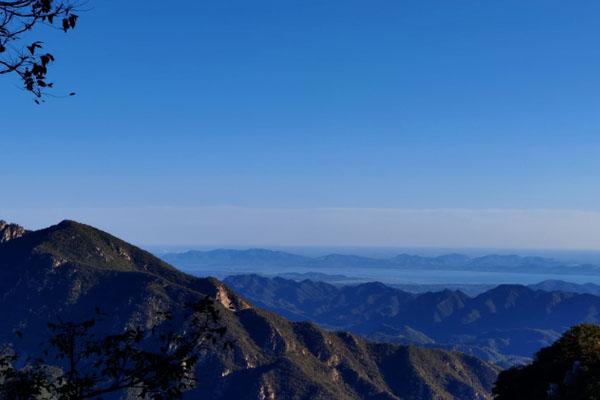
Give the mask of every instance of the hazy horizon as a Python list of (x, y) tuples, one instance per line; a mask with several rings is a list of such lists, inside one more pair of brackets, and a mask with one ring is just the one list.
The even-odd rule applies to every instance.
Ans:
[(448, 210), (340, 209), (256, 209), (232, 207), (180, 208), (156, 207), (152, 208), (34, 209), (8, 210), (0, 207), (0, 218), (23, 225), (29, 229), (40, 229), (57, 223), (64, 219), (72, 219), (95, 226), (143, 247), (157, 249), (227, 248), (330, 249), (355, 249), (361, 254), (391, 254), (391, 249), (413, 249), (416, 254), (438, 254), (450, 252), (463, 252), (468, 254), (499, 253), (534, 254), (555, 253), (559, 256), (577, 253), (579, 259), (587, 254), (592, 258), (600, 249), (593, 247), (600, 239), (595, 227), (600, 225), (600, 213), (556, 210)]

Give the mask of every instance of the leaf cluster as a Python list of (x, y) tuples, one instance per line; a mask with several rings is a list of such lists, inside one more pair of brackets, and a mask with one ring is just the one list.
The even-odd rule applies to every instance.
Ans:
[(142, 399), (162, 400), (180, 398), (184, 392), (195, 386), (195, 369), (201, 352), (215, 345), (230, 345), (223, 339), (227, 330), (221, 325), (219, 311), (211, 298), (206, 297), (189, 306), (190, 314), (185, 317), (178, 329), (172, 329), (170, 313), (163, 313), (165, 323), (150, 329), (138, 327), (129, 328), (117, 334), (99, 335), (94, 331), (98, 317), (84, 321), (52, 323), (48, 325), (50, 335), (41, 356), (21, 362), (19, 355), (15, 351), (5, 350), (0, 357), (0, 400), (23, 400), (37, 399), (68, 400), (99, 399), (111, 394), (128, 392)]
[(24, 89), (34, 95), (36, 103), (40, 102), (47, 89), (53, 87), (53, 83), (48, 81), (47, 77), (49, 64), (56, 59), (51, 53), (43, 51), (43, 42), (38, 40), (23, 44), (23, 36), (27, 33), (35, 30), (41, 24), (67, 32), (75, 29), (79, 17), (76, 13), (76, 4), (67, 1), (49, 0), (0, 0), (0, 75), (7, 74), (16, 74), (21, 79)]
[(498, 400), (544, 399), (559, 400), (585, 400), (600, 399), (600, 327), (592, 324), (581, 324), (570, 329), (558, 340), (554, 344), (539, 351), (531, 364), (509, 369), (500, 374), (493, 390), (494, 398)]

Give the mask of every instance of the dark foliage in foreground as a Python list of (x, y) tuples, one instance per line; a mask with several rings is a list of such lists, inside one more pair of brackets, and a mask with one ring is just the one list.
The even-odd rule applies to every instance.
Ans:
[[(43, 357), (25, 361), (24, 366), (19, 368), (19, 355), (9, 349), (0, 356), (0, 400), (17, 400), (42, 399), (67, 400), (96, 399), (114, 393), (130, 391), (140, 399), (178, 399), (185, 391), (195, 386), (195, 369), (200, 351), (221, 342), (226, 330), (220, 325), (219, 314), (212, 299), (206, 297), (190, 307), (192, 313), (184, 323), (185, 329), (179, 332), (155, 328), (147, 330), (139, 327), (128, 329), (121, 333), (98, 337), (93, 330), (97, 320), (92, 319), (81, 322), (61, 322), (49, 325), (50, 337)], [(165, 320), (170, 320), (170, 315), (165, 315)]]
[(17, 74), (22, 81), (24, 88), (35, 96), (38, 104), (46, 89), (52, 88), (53, 84), (47, 81), (48, 65), (54, 61), (54, 55), (43, 50), (43, 42), (39, 40), (31, 40), (24, 42), (23, 36), (44, 25), (67, 32), (75, 28), (78, 18), (75, 12), (75, 5), (68, 1), (44, 0), (9, 0), (0, 2), (0, 75), (9, 74)]
[(539, 351), (533, 363), (523, 367), (512, 368), (501, 373), (493, 391), (496, 400), (528, 400), (532, 399), (567, 400), (585, 400), (600, 399), (600, 327), (596, 325), (584, 324), (573, 327), (554, 344)]

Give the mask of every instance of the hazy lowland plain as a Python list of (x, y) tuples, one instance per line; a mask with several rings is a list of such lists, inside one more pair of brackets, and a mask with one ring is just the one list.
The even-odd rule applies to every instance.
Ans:
[(550, 280), (561, 280), (579, 284), (600, 283), (600, 252), (565, 252), (510, 250), (494, 250), (418, 249), (294, 248), (278, 250), (256, 249), (235, 249), (159, 251), (155, 249), (157, 255), (188, 272), (200, 275), (211, 275), (223, 278), (230, 275), (245, 273), (255, 273), (270, 276), (278, 275), (298, 279), (309, 278), (339, 284), (346, 284), (375, 281), (393, 285), (414, 286), (415, 290), (419, 287), (489, 287), (500, 284), (534, 284)]

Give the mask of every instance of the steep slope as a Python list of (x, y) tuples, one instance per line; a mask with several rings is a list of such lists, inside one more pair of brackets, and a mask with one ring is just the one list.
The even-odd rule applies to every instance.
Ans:
[[(328, 332), (308, 323), (295, 323), (251, 305), (216, 279), (200, 279), (182, 273), (148, 253), (97, 229), (71, 221), (65, 221), (55, 226), (26, 234), (0, 244), (0, 309), (4, 310), (0, 324), (0, 342), (11, 342), (19, 350), (30, 353), (35, 352), (48, 320), (88, 318), (98, 306), (107, 314), (100, 322), (99, 329), (114, 332), (133, 324), (153, 326), (161, 322), (161, 311), (181, 312), (185, 304), (205, 295), (215, 298), (229, 339), (233, 344), (232, 349), (214, 348), (203, 354), (198, 370), (199, 387), (190, 396), (194, 398), (229, 399), (461, 399), (486, 398), (497, 373), (495, 368), (475, 358), (457, 353), (382, 344), (370, 344), (349, 334)], [(15, 340), (14, 330), (23, 331), (24, 340)]]
[(194, 278), (180, 272), (150, 254), (96, 229), (70, 221), (65, 221), (55, 226), (30, 233), (22, 237), (0, 244), (0, 309), (5, 310), (0, 321), (0, 339), (10, 340), (13, 336), (12, 331), (16, 329), (36, 333), (25, 336), (30, 344), (40, 342), (37, 333), (43, 333), (48, 321), (64, 316), (74, 319), (88, 318), (97, 307), (111, 315), (103, 320), (102, 328), (108, 330), (120, 329), (127, 324), (142, 323), (150, 325), (156, 322), (157, 311), (175, 309), (204, 294), (216, 297), (223, 286), (215, 280)]

